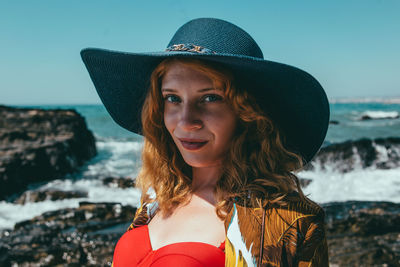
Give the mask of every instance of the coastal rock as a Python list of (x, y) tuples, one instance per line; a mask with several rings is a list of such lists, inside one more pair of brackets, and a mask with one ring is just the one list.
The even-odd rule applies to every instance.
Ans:
[(23, 205), (23, 204), (31, 202), (39, 202), (47, 200), (51, 200), (52, 201), (65, 199), (76, 198), (84, 198), (88, 196), (88, 192), (82, 191), (69, 191), (51, 190), (47, 190), (33, 191), (29, 190), (24, 192), (21, 196), (14, 201), (14, 203)]
[(86, 126), (85, 119), (74, 110), (61, 110), (59, 109), (51, 110), (20, 108), (16, 108), (0, 106), (0, 200), (4, 199), (13, 194), (22, 192), (26, 188), (28, 184), (46, 181), (62, 177), (66, 174), (76, 171), (84, 162), (96, 155), (95, 139), (92, 133)]
[(351, 201), (346, 202), (330, 203), (323, 205), (326, 215), (327, 237), (328, 241), (329, 257), (331, 265), (340, 266), (400, 266), (400, 204), (385, 202)]
[(400, 117), (399, 112), (395, 111), (366, 111), (361, 115), (360, 120), (370, 120), (387, 119), (397, 119)]
[(102, 180), (104, 185), (106, 185), (110, 187), (116, 187), (125, 189), (126, 188), (131, 188), (135, 186), (135, 180), (131, 178), (127, 177), (107, 177)]
[(355, 169), (363, 169), (371, 167), (378, 169), (390, 169), (400, 166), (400, 137), (389, 137), (387, 138), (368, 139), (366, 138), (353, 141), (352, 140), (340, 143), (336, 143), (328, 145), (322, 148), (311, 162), (305, 166), (305, 170), (312, 170), (319, 167), (322, 171), (328, 169), (342, 173), (350, 172)]
[(13, 230), (4, 230), (0, 232), (0, 266), (56, 266), (60, 265), (69, 266), (111, 266), (113, 251), (117, 241), (129, 225), (135, 213), (136, 209), (130, 206), (123, 206), (118, 203), (99, 203), (81, 202), (78, 208), (69, 208), (56, 211), (47, 212), (30, 220), (24, 221), (16, 224)]

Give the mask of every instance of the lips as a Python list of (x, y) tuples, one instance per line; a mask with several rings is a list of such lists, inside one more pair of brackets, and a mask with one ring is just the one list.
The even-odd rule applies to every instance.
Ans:
[(188, 150), (197, 150), (204, 146), (208, 141), (206, 140), (199, 139), (195, 139), (179, 138), (180, 141), (183, 147)]

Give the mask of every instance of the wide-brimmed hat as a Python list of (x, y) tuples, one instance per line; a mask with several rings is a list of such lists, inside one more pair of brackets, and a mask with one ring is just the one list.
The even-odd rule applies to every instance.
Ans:
[(327, 97), (319, 82), (308, 73), (295, 67), (280, 63), (264, 60), (261, 49), (249, 34), (237, 26), (224, 20), (212, 18), (200, 18), (189, 21), (178, 29), (164, 51), (143, 53), (122, 52), (95, 48), (86, 48), (81, 51), (81, 55), (96, 89), (104, 105), (114, 120), (122, 127), (135, 133), (141, 134), (141, 111), (148, 88), (151, 74), (154, 69), (162, 60), (172, 57), (195, 58), (223, 65), (233, 73), (237, 87), (247, 91), (254, 96), (258, 104), (282, 131), (286, 138), (285, 146), (292, 151), (299, 153), (306, 162), (310, 161), (319, 150), (326, 135), (329, 121), (329, 105)]

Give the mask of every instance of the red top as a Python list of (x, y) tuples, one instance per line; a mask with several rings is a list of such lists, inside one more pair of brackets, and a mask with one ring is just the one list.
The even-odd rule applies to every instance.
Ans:
[(198, 242), (180, 242), (167, 245), (156, 250), (152, 250), (147, 224), (143, 226), (138, 227), (126, 232), (120, 239), (115, 247), (113, 261), (113, 267), (150, 267), (160, 267), (177, 266), (178, 263), (180, 267), (201, 267), (205, 266), (216, 267), (221, 267), (225, 265), (225, 255), (224, 251), (225, 247), (225, 241), (218, 247), (206, 243)]

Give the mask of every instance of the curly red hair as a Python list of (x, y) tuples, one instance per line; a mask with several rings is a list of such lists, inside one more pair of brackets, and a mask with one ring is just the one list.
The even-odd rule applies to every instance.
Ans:
[[(209, 76), (214, 83), (214, 87), (223, 89), (227, 100), (232, 106), (234, 111), (237, 115), (239, 123), (231, 146), (226, 158), (222, 175), (218, 180), (215, 192), (217, 199), (216, 211), (221, 220), (228, 210), (234, 198), (247, 199), (248, 194), (252, 195), (249, 205), (258, 206), (264, 206), (269, 203), (276, 203), (280, 205), (285, 205), (289, 194), (294, 191), (298, 192), (301, 198), (306, 199), (300, 187), (299, 181), (293, 171), (303, 168), (303, 161), (301, 156), (288, 150), (284, 146), (284, 137), (273, 122), (261, 109), (256, 103), (255, 99), (244, 90), (237, 90), (232, 73), (221, 65), (195, 59), (169, 58), (161, 62), (154, 70), (151, 76), (149, 89), (142, 110), (142, 121), (144, 140), (144, 146), (142, 154), (143, 164), (137, 179), (136, 185), (144, 192), (148, 191), (151, 186), (155, 191), (160, 210), (167, 214), (172, 212), (174, 208), (188, 201), (187, 196), (191, 194), (191, 167), (185, 163), (164, 124), (163, 117), (164, 103), (161, 92), (161, 79), (171, 65), (178, 63), (193, 68)], [(153, 201), (145, 192), (140, 201), (144, 202)]]

